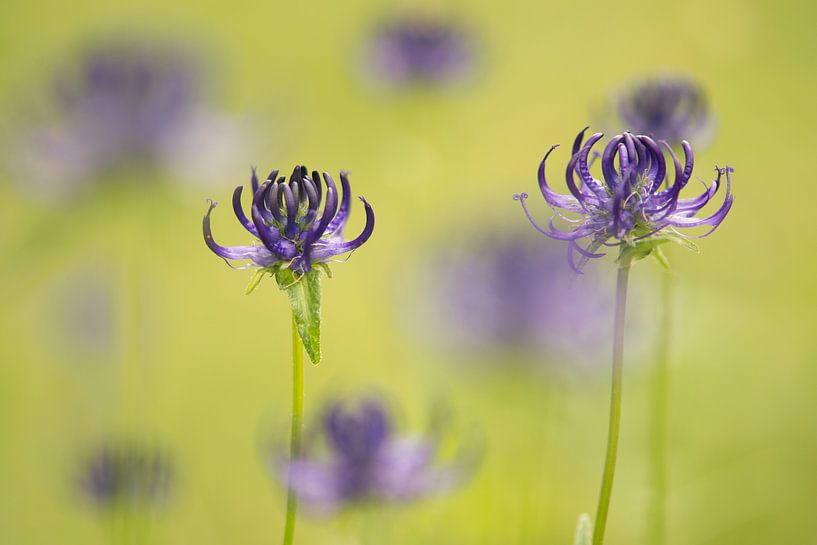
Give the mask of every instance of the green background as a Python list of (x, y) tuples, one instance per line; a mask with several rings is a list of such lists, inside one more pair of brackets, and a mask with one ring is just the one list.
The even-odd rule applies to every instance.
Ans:
[[(712, 146), (696, 155), (696, 175), (708, 180), (714, 164), (734, 166), (735, 206), (718, 232), (700, 243), (700, 255), (672, 249), (677, 286), (670, 401), (669, 545), (817, 543), (811, 520), (817, 508), (815, 321), (815, 245), (813, 157), (817, 142), (815, 7), (809, 2), (469, 2), (387, 6), (375, 1), (246, 3), (157, 2), (7, 2), (0, 18), (0, 109), (10, 118), (28, 91), (43, 83), (50, 68), (94, 35), (151, 32), (191, 39), (208, 53), (223, 110), (251, 117), (260, 129), (251, 135), (261, 171), (301, 162), (332, 173), (348, 168), (355, 193), (366, 195), (378, 215), (375, 235), (346, 263), (337, 265), (323, 289), (324, 363), (306, 369), (307, 412), (314, 415), (325, 396), (374, 387), (394, 398), (408, 429), (421, 429), (431, 404), (445, 398), (457, 418), (482, 430), (486, 449), (481, 469), (470, 484), (453, 494), (400, 508), (355, 510), (329, 519), (301, 518), (296, 541), (308, 545), (570, 543), (577, 515), (594, 510), (606, 434), (607, 372), (536, 372), (504, 367), (477, 373), (453, 365), (410, 333), (408, 303), (434, 276), (432, 254), (437, 248), (460, 244), (463, 231), (525, 224), (512, 193), (535, 190), (537, 161), (552, 143), (568, 144), (612, 88), (644, 74), (679, 72), (695, 76), (707, 90), (719, 120)], [(273, 282), (266, 281), (249, 298), (242, 295), (251, 273), (232, 271), (205, 248), (199, 227), (208, 197), (227, 202), (234, 186), (248, 180), (243, 169), (216, 187), (176, 186), (159, 173), (134, 174), (73, 201), (51, 204), (28, 200), (13, 179), (0, 188), (0, 295), (0, 542), (10, 544), (105, 543), (109, 532), (96, 514), (75, 497), (70, 480), (80, 456), (95, 443), (113, 434), (141, 437), (170, 449), (176, 465), (175, 487), (167, 505), (150, 523), (151, 543), (275, 543), (282, 532), (284, 497), (265, 469), (265, 445), (286, 427), (290, 382), (288, 306)], [(454, 89), (388, 92), (367, 87), (360, 77), (360, 56), (367, 34), (379, 17), (411, 6), (457, 16), (479, 36), (480, 67), (470, 82)], [(628, 365), (619, 470), (608, 529), (608, 544), (643, 543), (649, 497), (647, 455), (649, 360)], [(77, 277), (114, 298), (109, 344), (89, 352), (61, 337), (58, 305)], [(221, 244), (247, 244), (227, 205), (214, 211), (214, 231)], [(653, 301), (658, 272), (654, 263), (643, 263), (630, 276), (640, 305)], [(654, 331), (630, 328), (628, 343), (649, 342)], [(564, 148), (553, 156), (554, 185), (566, 159)], [(362, 227), (363, 208), (357, 205), (349, 233)], [(546, 207), (534, 196), (531, 206), (543, 218)]]

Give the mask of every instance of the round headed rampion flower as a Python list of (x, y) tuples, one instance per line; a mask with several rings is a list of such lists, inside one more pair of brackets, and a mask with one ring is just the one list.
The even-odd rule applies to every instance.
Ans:
[(161, 169), (182, 181), (211, 182), (235, 157), (247, 131), (239, 119), (220, 114), (211, 106), (200, 59), (190, 47), (154, 40), (125, 39), (96, 43), (84, 51), (75, 62), (63, 61), (46, 88), (41, 110), (25, 110), (25, 117), (12, 127), (3, 159), (14, 172), (10, 178), (22, 180), (24, 189), (36, 196), (52, 199), (69, 195), (109, 176), (149, 167)]
[(366, 223), (358, 238), (343, 242), (343, 234), (351, 206), (351, 190), (346, 171), (340, 173), (342, 196), (338, 207), (338, 189), (332, 177), (325, 171), (321, 177), (316, 170), (309, 176), (305, 166), (296, 166), (288, 181), (285, 176), (278, 177), (278, 170), (273, 171), (261, 185), (253, 169), (251, 180), (253, 195), (250, 218), (245, 213), (241, 205), (242, 185), (236, 188), (233, 195), (233, 209), (239, 221), (261, 244), (245, 246), (222, 247), (213, 240), (210, 224), (210, 215), (217, 203), (212, 201), (203, 221), (204, 240), (210, 249), (228, 262), (236, 260), (250, 260), (249, 266), (259, 267), (276, 271), (287, 267), (299, 276), (310, 271), (315, 263), (326, 263), (336, 256), (355, 250), (368, 240), (374, 230), (374, 213), (368, 202), (361, 197), (366, 213)]
[(130, 444), (111, 444), (102, 448), (87, 460), (80, 479), (81, 490), (98, 506), (110, 507), (122, 503), (139, 503), (147, 506), (161, 502), (168, 494), (172, 478), (172, 468), (169, 460), (162, 451)]
[(370, 57), (372, 68), (383, 80), (394, 83), (437, 83), (455, 80), (471, 68), (474, 58), (473, 44), (464, 31), (455, 25), (437, 19), (414, 16), (399, 19), (386, 24), (378, 30), (372, 41)]
[[(691, 178), (694, 162), (692, 149), (686, 141), (681, 142), (685, 157), (683, 166), (666, 141), (660, 142), (671, 157), (674, 168), (674, 176), (671, 182), (663, 149), (652, 138), (625, 133), (611, 137), (601, 156), (602, 181), (591, 174), (588, 158), (594, 145), (604, 136), (600, 133), (593, 134), (583, 145), (585, 128), (574, 141), (572, 156), (566, 168), (566, 183), (571, 195), (561, 195), (552, 190), (545, 177), (545, 162), (556, 145), (547, 152), (538, 169), (539, 186), (545, 200), (570, 227), (565, 230), (556, 226), (552, 217), (545, 229), (536, 223), (526, 206), (527, 192), (513, 196), (520, 201), (526, 215), (535, 228), (545, 236), (568, 242), (568, 257), (571, 267), (578, 272), (588, 259), (606, 255), (598, 252), (600, 246), (626, 246), (643, 249), (645, 255), (662, 242), (707, 236), (718, 227), (730, 210), (734, 198), (731, 192), (731, 167), (718, 168), (716, 180), (697, 197), (682, 199), (680, 194)], [(726, 179), (725, 197), (721, 206), (711, 215), (701, 218), (695, 217), (715, 195), (722, 185), (721, 180), (724, 175)], [(704, 234), (681, 235), (677, 228), (710, 227)], [(567, 212), (575, 217), (565, 217), (561, 211)], [(574, 254), (581, 256), (578, 265)]]
[(92, 140), (86, 144), (99, 146), (99, 160), (117, 161), (126, 156), (148, 155), (154, 153), (163, 140), (188, 114), (191, 108), (199, 102), (201, 91), (200, 75), (192, 57), (182, 50), (167, 48), (161, 49), (133, 44), (106, 44), (89, 50), (73, 72), (62, 73), (55, 83), (56, 102), (63, 117), (72, 127), (74, 138)]
[(76, 64), (63, 64), (52, 85), (49, 106), (53, 109), (54, 121), (22, 128), (21, 132), (28, 143), (22, 150), (32, 149), (42, 164), (44, 153), (49, 163), (32, 168), (34, 178), (46, 177), (50, 188), (58, 184), (83, 184), (100, 175), (132, 165), (157, 164), (166, 161), (165, 148), (174, 145), (186, 135), (181, 132), (194, 117), (202, 102), (202, 82), (194, 57), (182, 49), (126, 42), (103, 43), (87, 50)]
[(415, 437), (395, 435), (388, 412), (381, 402), (369, 399), (363, 401), (355, 408), (342, 403), (333, 403), (323, 415), (321, 435), (326, 444), (327, 452), (322, 456), (308, 450), (306, 454), (285, 464), (281, 474), (304, 503), (317, 510), (330, 511), (351, 503), (368, 500), (398, 502), (411, 500), (453, 487), (462, 480), (462, 472), (458, 466), (435, 466), (435, 441), (429, 437)]
[(634, 133), (648, 135), (657, 140), (665, 140), (674, 145), (680, 145), (682, 140), (693, 140), (702, 135), (712, 124), (710, 108), (704, 90), (692, 80), (680, 77), (659, 77), (638, 82), (613, 97), (613, 106), (619, 119), (626, 129)]
[(433, 281), (428, 281), (427, 300), (423, 306), (424, 314), (420, 322), (440, 347), (451, 352), (451, 358), (458, 357), (470, 364), (476, 361), (501, 362), (504, 368), (508, 361), (537, 361), (583, 363), (594, 359), (608, 323), (594, 318), (605, 315), (612, 302), (603, 292), (597, 278), (591, 275), (583, 280), (580, 290), (574, 276), (564, 265), (562, 247), (555, 240), (543, 245), (534, 234), (504, 229), (500, 226), (487, 227), (483, 223), (479, 235), (468, 237), (462, 249), (447, 245), (433, 263)]

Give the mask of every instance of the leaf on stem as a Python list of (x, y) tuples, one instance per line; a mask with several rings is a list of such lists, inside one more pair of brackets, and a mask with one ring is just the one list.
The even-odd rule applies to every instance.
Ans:
[(291, 269), (283, 269), (274, 274), (281, 290), (286, 291), (289, 299), (298, 332), (307, 354), (313, 364), (318, 364), (321, 359), (320, 336), (320, 278), (321, 272), (318, 268), (314, 268), (308, 272), (298, 277)]

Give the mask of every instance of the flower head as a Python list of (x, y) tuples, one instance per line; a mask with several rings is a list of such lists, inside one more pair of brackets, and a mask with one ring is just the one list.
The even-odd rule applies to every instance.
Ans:
[(54, 86), (56, 103), (65, 122), (70, 123), (75, 131), (74, 138), (89, 140), (102, 148), (97, 152), (112, 163), (126, 157), (152, 154), (165, 137), (178, 125), (201, 98), (201, 78), (193, 58), (181, 49), (157, 48), (127, 43), (109, 44), (88, 50), (75, 70), (59, 74)]
[(452, 24), (432, 18), (415, 16), (395, 20), (386, 24), (377, 31), (371, 43), (371, 64), (376, 73), (384, 80), (395, 83), (440, 83), (457, 79), (471, 68), (474, 58), (473, 43), (462, 29)]
[(93, 502), (100, 506), (109, 507), (123, 503), (139, 503), (147, 506), (162, 501), (168, 494), (172, 477), (172, 470), (169, 459), (161, 451), (132, 444), (119, 443), (107, 445), (91, 456), (86, 462), (80, 481), (81, 488)]
[(246, 129), (241, 121), (220, 114), (210, 104), (202, 63), (191, 48), (153, 39), (120, 39), (115, 41), (101, 41), (85, 49), (75, 62), (62, 61), (46, 87), (42, 111), (30, 111), (9, 136), (5, 160), (11, 168), (20, 170), (11, 177), (25, 181), (24, 189), (47, 198), (68, 195), (110, 176), (146, 167), (159, 169), (174, 174), (181, 180), (210, 181), (238, 154), (238, 143), (245, 139)]
[(432, 438), (396, 435), (388, 413), (382, 402), (366, 398), (356, 406), (336, 402), (328, 407), (322, 418), (320, 431), (326, 445), (326, 453), (322, 456), (309, 449), (302, 457), (291, 460), (284, 467), (283, 476), (302, 501), (317, 510), (330, 511), (350, 503), (366, 500), (396, 502), (406, 501), (450, 488), (460, 481), (461, 473), (458, 467), (435, 465), (435, 442)]
[(606, 338), (607, 321), (595, 318), (606, 314), (611, 302), (594, 275), (583, 277), (580, 290), (573, 274), (564, 265), (564, 257), (559, 244), (554, 241), (544, 243), (532, 234), (493, 226), (486, 229), (487, 233), (469, 237), (461, 250), (447, 246), (432, 264), (433, 281), (428, 281), (427, 302), (428, 308), (420, 321), (436, 343), (470, 364), (475, 361), (499, 362), (505, 367), (510, 360), (582, 363), (593, 359), (601, 344), (598, 339)]
[[(647, 253), (658, 244), (667, 240), (705, 237), (717, 228), (729, 212), (734, 198), (731, 192), (731, 167), (718, 168), (716, 179), (696, 197), (681, 199), (680, 194), (691, 178), (694, 162), (692, 149), (686, 141), (681, 142), (685, 157), (683, 165), (665, 140), (659, 144), (647, 136), (624, 133), (610, 138), (601, 156), (602, 181), (592, 176), (588, 158), (595, 144), (604, 136), (600, 133), (594, 134), (583, 144), (585, 129), (575, 138), (572, 156), (566, 168), (566, 183), (571, 195), (561, 195), (552, 190), (545, 177), (545, 162), (556, 146), (552, 147), (541, 162), (538, 173), (540, 189), (545, 200), (568, 225), (566, 229), (558, 228), (552, 217), (545, 229), (536, 223), (526, 206), (527, 192), (513, 196), (520, 201), (526, 215), (535, 228), (545, 236), (568, 242), (568, 256), (571, 266), (578, 272), (588, 259), (604, 256), (597, 251), (603, 246), (622, 246), (644, 249)], [(720, 207), (711, 215), (700, 218), (696, 216), (710, 201), (721, 187), (724, 175), (726, 179), (725, 197)], [(693, 235), (680, 235), (678, 228), (709, 227), (705, 233)], [(671, 157), (674, 173), (671, 182), (664, 151)], [(565, 211), (573, 217), (563, 216)], [(579, 254), (579, 264), (574, 258)]]
[(692, 80), (680, 77), (665, 77), (644, 80), (636, 83), (613, 98), (613, 105), (618, 117), (628, 130), (634, 133), (648, 135), (655, 139), (668, 141), (671, 145), (680, 145), (683, 140), (695, 140), (711, 126), (712, 118), (708, 102), (704, 90)]
[(314, 263), (325, 263), (337, 256), (355, 250), (368, 240), (374, 230), (374, 213), (368, 202), (361, 197), (366, 213), (366, 223), (361, 233), (354, 240), (342, 241), (351, 206), (351, 190), (346, 171), (340, 173), (342, 196), (338, 202), (338, 189), (332, 177), (325, 171), (321, 177), (316, 170), (309, 176), (306, 166), (296, 166), (288, 181), (285, 176), (278, 177), (278, 170), (274, 170), (260, 186), (254, 169), (251, 178), (253, 194), (250, 217), (246, 215), (241, 204), (242, 186), (238, 186), (233, 193), (233, 210), (239, 222), (261, 243), (247, 246), (224, 247), (216, 243), (211, 233), (210, 216), (217, 203), (212, 201), (203, 221), (204, 240), (210, 249), (228, 262), (232, 261), (249, 260), (249, 265), (276, 271), (287, 267), (299, 276), (310, 271)]

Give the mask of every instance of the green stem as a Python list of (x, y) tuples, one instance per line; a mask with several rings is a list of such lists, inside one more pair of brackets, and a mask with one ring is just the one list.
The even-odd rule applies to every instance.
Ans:
[[(304, 386), (303, 344), (299, 336), (294, 314), (292, 320), (293, 391), (292, 396), (292, 411), (290, 453), (290, 461), (300, 457), (301, 441), (303, 426)], [(287, 507), (283, 545), (292, 545), (294, 536), (295, 524), (297, 509), (297, 498), (291, 486), (288, 484)]]
[(619, 265), (617, 278), (612, 365), (612, 378), (608, 437), (606, 457), (592, 541), (593, 545), (602, 545), (605, 531), (612, 491), (615, 469), (620, 426), (622, 391), (623, 365), (624, 331), (628, 280), (630, 260), (622, 254), (619, 258)]
[(673, 276), (668, 272), (662, 275), (661, 296), (661, 315), (656, 346), (656, 353), (651, 392), (651, 467), (652, 495), (648, 517), (648, 530), (647, 543), (651, 545), (660, 545), (664, 542), (666, 521), (666, 497), (667, 479), (666, 456), (668, 398), (668, 376), (672, 310)]

